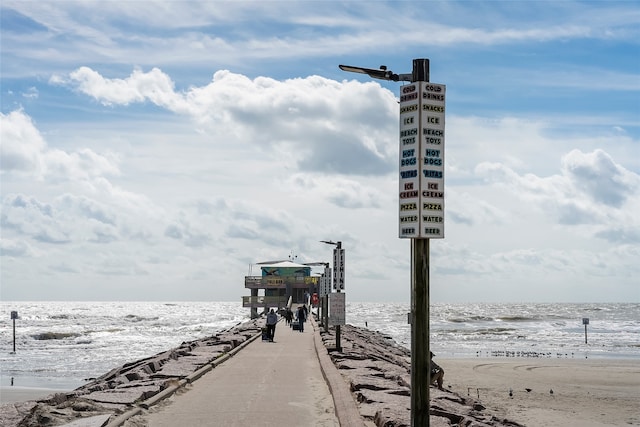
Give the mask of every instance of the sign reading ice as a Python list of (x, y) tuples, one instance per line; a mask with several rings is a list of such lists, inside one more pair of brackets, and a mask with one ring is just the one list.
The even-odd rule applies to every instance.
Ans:
[(445, 132), (445, 85), (419, 81), (401, 87), (400, 104), (399, 158), (399, 238), (444, 238), (444, 166)]

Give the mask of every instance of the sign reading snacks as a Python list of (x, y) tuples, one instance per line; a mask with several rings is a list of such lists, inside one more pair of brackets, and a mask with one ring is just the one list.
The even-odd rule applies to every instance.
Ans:
[(399, 169), (399, 238), (444, 238), (444, 156), (445, 134), (445, 96), (446, 86), (427, 82), (415, 82), (401, 87), (400, 108)]

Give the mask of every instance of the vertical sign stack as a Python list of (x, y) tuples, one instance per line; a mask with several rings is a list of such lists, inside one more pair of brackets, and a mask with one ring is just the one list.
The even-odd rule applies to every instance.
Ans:
[(333, 250), (334, 261), (334, 289), (340, 291), (344, 290), (344, 280), (345, 258), (345, 250), (339, 247)]
[(445, 85), (419, 81), (401, 87), (400, 106), (400, 120), (399, 159), (400, 163), (399, 196), (399, 238), (444, 238), (444, 160), (445, 138)]
[(320, 278), (319, 285), (319, 297), (323, 297), (331, 293), (331, 268), (325, 266), (324, 273)]

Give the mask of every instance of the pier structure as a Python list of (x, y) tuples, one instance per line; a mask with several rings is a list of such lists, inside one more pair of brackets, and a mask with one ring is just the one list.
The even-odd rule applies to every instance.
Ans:
[(273, 262), (257, 263), (260, 267), (262, 274), (245, 276), (245, 288), (251, 290), (251, 295), (242, 297), (243, 307), (251, 308), (251, 318), (259, 317), (258, 308), (265, 312), (272, 308), (280, 309), (285, 307), (289, 304), (309, 304), (308, 297), (317, 292), (319, 278), (311, 275), (311, 266), (290, 261), (277, 261)]

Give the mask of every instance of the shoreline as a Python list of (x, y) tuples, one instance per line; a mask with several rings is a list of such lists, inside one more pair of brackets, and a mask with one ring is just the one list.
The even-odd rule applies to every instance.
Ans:
[[(634, 375), (640, 375), (640, 359), (625, 356), (607, 357), (593, 357), (588, 359), (576, 357), (562, 358), (543, 358), (525, 357), (515, 358), (475, 356), (449, 355), (444, 352), (435, 355), (434, 361), (444, 367), (447, 374), (445, 381), (449, 379), (449, 384), (453, 386), (452, 381), (468, 383), (470, 388), (487, 388), (482, 385), (475, 387), (485, 376), (476, 369), (474, 374), (467, 371), (476, 367), (491, 365), (497, 369), (509, 367), (513, 369), (526, 365), (531, 369), (540, 369), (555, 364), (561, 364), (568, 368), (577, 367), (591, 366), (603, 370), (607, 370), (611, 368), (635, 369)], [(0, 382), (0, 404), (5, 403), (35, 400), (31, 397), (20, 400), (5, 400), (5, 397), (15, 394), (19, 394), (27, 396), (45, 397), (49, 394), (71, 392), (93, 381), (89, 380), (81, 381), (76, 379), (63, 377), (46, 377), (27, 376), (23, 377), (15, 377), (16, 382), (12, 385), (8, 385), (8, 380), (4, 376)], [(636, 377), (638, 388), (637, 395), (640, 399), (640, 377)], [(478, 379), (473, 381), (476, 374)], [(519, 377), (514, 375), (514, 379)], [(466, 397), (466, 388), (464, 393)]]
[(484, 358), (465, 359), (437, 357), (433, 358), (445, 371), (445, 388), (461, 395), (476, 399), (490, 411), (501, 417), (517, 421), (527, 426), (553, 426), (578, 427), (586, 425), (599, 426), (640, 425), (640, 412), (637, 408), (637, 403), (640, 399), (640, 359), (594, 359)]
[(64, 389), (52, 388), (34, 387), (12, 386), (0, 386), (0, 405), (12, 403), (24, 403), (44, 399), (53, 394), (58, 393), (68, 393), (72, 391), (72, 389)]
[[(547, 426), (580, 427), (586, 425), (597, 427), (624, 425), (640, 425), (640, 412), (636, 408), (640, 395), (640, 358), (606, 358), (472, 357), (447, 357), (440, 353), (433, 360), (445, 369), (444, 392), (431, 387), (431, 403), (441, 407), (453, 397), (453, 393), (469, 403), (477, 402), (485, 408), (464, 416), (490, 417), (495, 416), (497, 420), (510, 420), (513, 425), (543, 427)], [(396, 348), (395, 341), (370, 330), (347, 325), (343, 329), (343, 354), (332, 351), (332, 333), (322, 334), (330, 355), (342, 374), (356, 374), (350, 381), (355, 385), (366, 383), (376, 383), (381, 380), (362, 366), (362, 352), (373, 354), (369, 363), (378, 364), (396, 352), (396, 368), (409, 362), (406, 351)], [(88, 388), (88, 382), (74, 390), (68, 390), (77, 384), (77, 380), (43, 377), (17, 377), (21, 383), (10, 387), (4, 384), (8, 378), (4, 377), (0, 389), (0, 400), (5, 408), (15, 407), (21, 413), (31, 410), (27, 405), (57, 393), (74, 394), (75, 390)], [(390, 419), (403, 419), (408, 417), (406, 395), (392, 393), (383, 395), (366, 387), (357, 388), (360, 395), (389, 409), (383, 415)], [(236, 332), (219, 334), (235, 348), (260, 329), (252, 322), (236, 325)], [(208, 354), (213, 348), (205, 344), (207, 340), (199, 340), (171, 350), (193, 356), (205, 350)], [(128, 373), (134, 366), (127, 363), (128, 369), (119, 368), (100, 378), (96, 383), (104, 382), (112, 376), (116, 379)], [(138, 361), (134, 365), (147, 366), (161, 360), (169, 352), (163, 352), (154, 357)], [(394, 391), (407, 385), (408, 375), (398, 370)], [(381, 409), (373, 405), (364, 405), (362, 415), (366, 417)], [(460, 409), (452, 409), (449, 413), (456, 417), (463, 413)], [(184, 365), (185, 374), (191, 372), (195, 367)], [(348, 347), (354, 347), (354, 358), (349, 357)], [(358, 369), (340, 369), (349, 364)], [(350, 336), (354, 340), (350, 345), (348, 340)]]
[(76, 379), (63, 377), (53, 377), (19, 376), (5, 377), (3, 376), (0, 381), (0, 405), (8, 403), (22, 403), (46, 398), (48, 396), (57, 393), (66, 393), (71, 392), (89, 382)]

